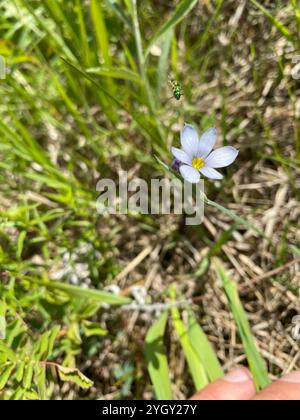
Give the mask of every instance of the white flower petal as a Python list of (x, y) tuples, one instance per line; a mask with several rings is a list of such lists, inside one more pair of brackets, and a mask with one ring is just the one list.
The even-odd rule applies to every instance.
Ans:
[(217, 136), (217, 131), (215, 128), (211, 128), (204, 132), (204, 133), (201, 137), (199, 142), (198, 155), (199, 157), (203, 157), (206, 158), (212, 150), (216, 142)]
[(220, 180), (223, 179), (223, 175), (214, 169), (210, 167), (207, 166), (200, 169), (201, 174), (210, 179), (216, 180)]
[(179, 161), (188, 165), (191, 165), (192, 163), (192, 161), (188, 154), (184, 151), (180, 149), (173, 147), (172, 147), (171, 151), (175, 158), (179, 160)]
[(187, 154), (192, 158), (196, 156), (197, 156), (199, 141), (197, 132), (192, 125), (188, 124), (186, 124), (181, 132), (181, 143), (182, 147)]
[(198, 183), (200, 179), (200, 173), (194, 168), (190, 166), (186, 165), (182, 165), (179, 170), (183, 178), (187, 181), (191, 183)]
[(205, 165), (214, 168), (219, 168), (226, 167), (233, 163), (236, 158), (237, 157), (239, 152), (234, 148), (230, 146), (225, 146), (214, 151), (208, 156), (205, 162)]

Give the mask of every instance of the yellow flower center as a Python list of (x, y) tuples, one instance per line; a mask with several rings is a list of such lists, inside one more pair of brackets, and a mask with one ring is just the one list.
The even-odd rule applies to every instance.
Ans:
[(192, 161), (192, 166), (197, 170), (198, 170), (204, 167), (205, 166), (204, 159), (201, 157), (195, 157)]

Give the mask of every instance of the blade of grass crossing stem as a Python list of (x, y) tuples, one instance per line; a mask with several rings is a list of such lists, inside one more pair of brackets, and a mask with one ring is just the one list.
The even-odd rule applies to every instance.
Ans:
[(178, 5), (174, 12), (168, 21), (163, 24), (162, 26), (156, 33), (150, 41), (148, 46), (146, 52), (145, 56), (147, 56), (149, 53), (153, 45), (167, 32), (178, 24), (182, 20), (183, 20), (186, 15), (195, 7), (198, 2), (198, 0), (182, 0)]
[(188, 321), (188, 332), (189, 338), (193, 348), (198, 356), (199, 359), (202, 363), (209, 379), (212, 382), (224, 376), (223, 371), (216, 355), (204, 332), (198, 323), (193, 313), (190, 310)]
[(170, 376), (165, 347), (163, 341), (166, 326), (168, 317), (168, 312), (164, 312), (156, 322), (152, 326), (147, 333), (145, 341), (145, 350), (147, 366), (152, 383), (158, 400), (168, 400), (172, 399), (172, 394)]
[(265, 388), (270, 382), (265, 364), (257, 349), (246, 314), (244, 310), (239, 297), (236, 283), (229, 278), (224, 268), (218, 259), (214, 259), (214, 263), (216, 268), (217, 273), (228, 300), (229, 305), (236, 323), (244, 348), (253, 377), (253, 379), (258, 390)]
[[(172, 316), (173, 325), (176, 332), (179, 338), (181, 346), (183, 350), (189, 369), (196, 390), (200, 390), (204, 388), (208, 383), (208, 379), (203, 365), (200, 360), (192, 345), (185, 325), (180, 316), (178, 308), (174, 306), (171, 310)], [(170, 296), (172, 301), (175, 302), (175, 289), (172, 287), (170, 290)]]

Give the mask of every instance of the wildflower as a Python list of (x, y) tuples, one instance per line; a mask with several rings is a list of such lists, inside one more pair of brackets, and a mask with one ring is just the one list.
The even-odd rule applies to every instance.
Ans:
[(186, 124), (181, 133), (181, 143), (182, 149), (172, 147), (171, 151), (175, 158), (182, 163), (179, 168), (180, 173), (185, 180), (191, 183), (198, 183), (200, 179), (201, 174), (209, 179), (218, 180), (222, 179), (223, 175), (215, 169), (226, 167), (233, 163), (238, 155), (239, 151), (230, 146), (222, 147), (213, 151), (212, 150), (215, 144), (217, 136), (217, 132), (215, 128), (211, 128), (204, 133), (199, 140), (197, 132), (192, 125)]

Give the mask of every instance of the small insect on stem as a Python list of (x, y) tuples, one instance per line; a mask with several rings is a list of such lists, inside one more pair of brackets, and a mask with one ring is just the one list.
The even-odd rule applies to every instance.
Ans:
[(169, 80), (170, 85), (171, 84), (173, 92), (173, 96), (176, 100), (180, 100), (183, 95), (182, 90), (181, 84), (178, 81), (174, 80)]

